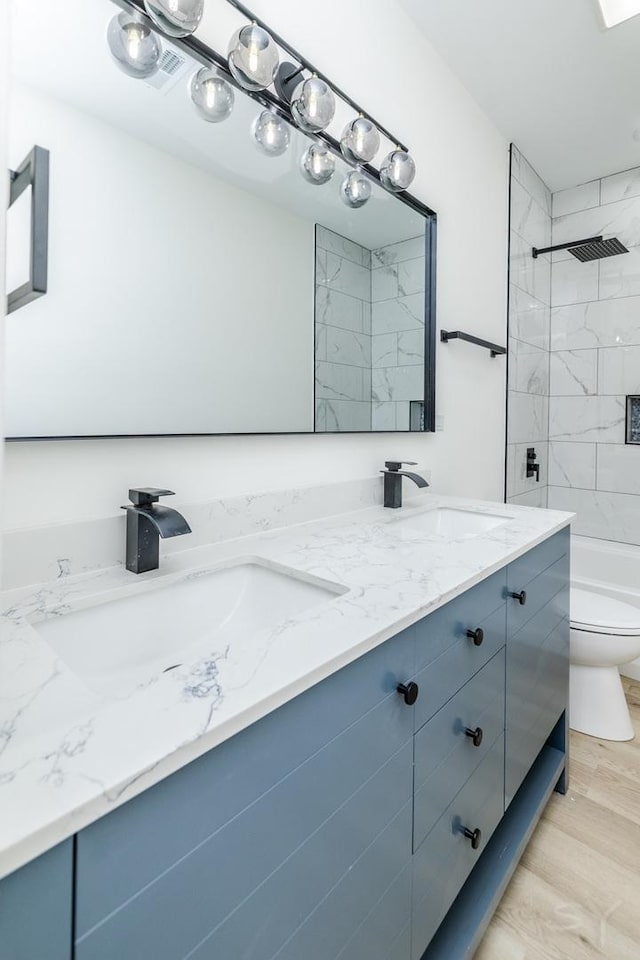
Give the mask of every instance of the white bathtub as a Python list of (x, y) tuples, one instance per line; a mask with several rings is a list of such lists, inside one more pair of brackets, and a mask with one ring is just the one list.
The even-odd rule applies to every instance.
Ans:
[[(571, 543), (571, 577), (572, 583), (624, 601), (640, 609), (640, 547), (632, 545), (573, 535)], [(640, 680), (640, 659), (622, 667), (620, 672), (627, 676)]]

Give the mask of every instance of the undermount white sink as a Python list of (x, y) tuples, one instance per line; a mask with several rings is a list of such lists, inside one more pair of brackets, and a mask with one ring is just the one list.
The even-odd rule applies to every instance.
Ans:
[(475, 537), (509, 521), (510, 517), (503, 515), (477, 512), (469, 510), (441, 507), (422, 512), (394, 518), (391, 522), (403, 538), (413, 539), (430, 538), (440, 538), (463, 539)]
[(283, 567), (268, 565), (258, 560), (249, 560), (215, 570), (198, 571), (178, 580), (156, 584), (146, 590), (32, 623), (33, 627), (73, 672), (95, 691), (116, 698), (124, 696), (163, 673), (225, 649), (228, 644), (272, 628), (308, 609), (330, 601), (347, 590), (343, 586), (312, 578), (305, 578)]

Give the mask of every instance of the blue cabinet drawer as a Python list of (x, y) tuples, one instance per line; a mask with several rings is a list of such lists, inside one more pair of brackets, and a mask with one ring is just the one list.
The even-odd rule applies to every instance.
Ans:
[(507, 608), (507, 620), (508, 632), (511, 636), (520, 630), (524, 625), (538, 614), (559, 591), (569, 582), (569, 556), (565, 554), (556, 561), (525, 586), (520, 586), (520, 581), (516, 581), (510, 572), (509, 579), (510, 592), (519, 593), (524, 589), (526, 596), (526, 601), (523, 605), (516, 599), (510, 596)]
[[(253, 861), (264, 861), (264, 848), (274, 847), (290, 820), (299, 820), (304, 805), (315, 803), (314, 796), (330, 788), (320, 773), (309, 778), (306, 791), (282, 797), (264, 813), (260, 812), (265, 800), (186, 857), (77, 943), (75, 960), (140, 960), (141, 956), (159, 960), (177, 960), (188, 955), (191, 960), (271, 960), (350, 870), (356, 873), (362, 886), (370, 881), (366, 870), (357, 870), (359, 861), (379, 837), (387, 861), (397, 873), (411, 856), (412, 745), (410, 740), (348, 800), (340, 805), (331, 800), (332, 815), (299, 846), (280, 857), (276, 868), (257, 885)], [(379, 897), (376, 886), (367, 905), (365, 891), (350, 891), (365, 916)], [(343, 777), (346, 767), (338, 765), (331, 778)]]
[[(500, 821), (503, 814), (504, 737), (500, 736), (482, 762), (453, 801), (414, 855), (413, 861), (412, 960), (420, 960), (429, 943)], [(481, 839), (478, 849), (474, 849), (462, 832), (465, 827), (471, 830), (480, 829)]]
[[(354, 729), (343, 742), (346, 754), (336, 742), (332, 749), (337, 763), (345, 763), (344, 779), (346, 791), (356, 788), (358, 777), (369, 775), (395, 751), (413, 731), (413, 710), (405, 706), (395, 691), (398, 682), (408, 680), (414, 673), (414, 638), (412, 628), (395, 637), (95, 823), (78, 835), (77, 850), (78, 887), (76, 917), (77, 936), (84, 934), (239, 815), (364, 716), (370, 714), (376, 737)], [(316, 798), (306, 806), (317, 814), (308, 821), (310, 831), (327, 806), (318, 807)], [(329, 789), (326, 802), (342, 801)], [(318, 772), (329, 754), (318, 756)], [(239, 849), (246, 850), (247, 844), (239, 837)], [(382, 711), (374, 715), (372, 711), (383, 703)], [(353, 763), (349, 748), (357, 753)], [(234, 860), (232, 848), (227, 855)], [(362, 747), (355, 745), (363, 737)]]
[(570, 543), (570, 529), (567, 527), (543, 542), (510, 564), (508, 568), (508, 581), (510, 589), (519, 590), (525, 587), (532, 580), (563, 556), (569, 553)]
[[(490, 750), (496, 739), (504, 733), (505, 651), (503, 647), (414, 737), (414, 850), (418, 848), (446, 808)], [(481, 730), (481, 740), (476, 747), (465, 729)]]
[(452, 645), (466, 638), (466, 630), (474, 630), (479, 626), (495, 611), (504, 604), (506, 589), (506, 569), (502, 569), (434, 612), (415, 625), (416, 637), (416, 670), (420, 671), (438, 658)]
[[(506, 638), (506, 613), (504, 599), (499, 606), (492, 614), (485, 618), (458, 620), (455, 638), (442, 655), (417, 674), (416, 679), (420, 689), (420, 694), (415, 706), (415, 729), (418, 730), (473, 676), (504, 646)], [(471, 624), (474, 630), (480, 628), (483, 632), (482, 642), (478, 647), (466, 634), (465, 624)], [(428, 618), (426, 629), (431, 629), (430, 624), (431, 618)], [(499, 581), (504, 590), (504, 579)]]
[(73, 841), (69, 840), (57, 846), (0, 882), (0, 960), (71, 960), (72, 954), (73, 853)]

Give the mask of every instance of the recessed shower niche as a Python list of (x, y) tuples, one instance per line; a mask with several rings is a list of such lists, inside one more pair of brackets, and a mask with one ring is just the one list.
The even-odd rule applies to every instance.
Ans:
[(640, 444), (640, 396), (627, 396), (626, 407), (626, 444)]

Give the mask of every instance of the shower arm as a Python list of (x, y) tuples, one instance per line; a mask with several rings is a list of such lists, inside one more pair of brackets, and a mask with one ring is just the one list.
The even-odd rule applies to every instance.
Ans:
[(571, 242), (542, 248), (532, 248), (532, 255), (534, 259), (541, 255), (558, 251), (571, 249), (571, 248), (591, 243), (597, 243), (602, 242), (603, 236), (602, 235)]

